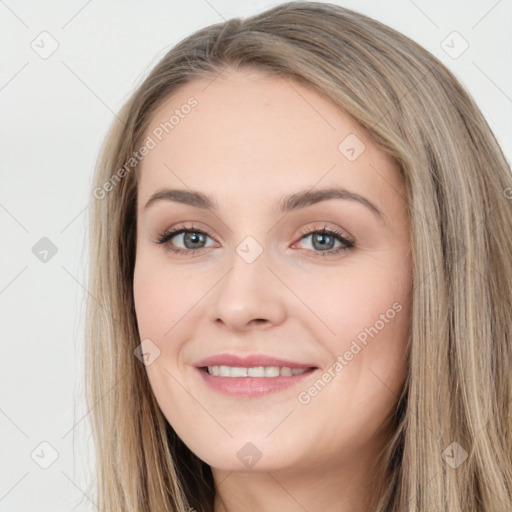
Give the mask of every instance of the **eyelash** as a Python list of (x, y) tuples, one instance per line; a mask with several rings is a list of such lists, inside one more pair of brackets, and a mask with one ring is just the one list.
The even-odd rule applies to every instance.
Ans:
[[(355, 247), (355, 242), (351, 240), (338, 230), (325, 227), (311, 230), (304, 230), (300, 232), (300, 241), (308, 236), (314, 234), (325, 234), (333, 237), (344, 245), (336, 248), (325, 251), (312, 251), (316, 253), (314, 257), (330, 257), (335, 256), (341, 252)], [(170, 230), (166, 231), (157, 237), (156, 244), (167, 245), (166, 249), (175, 254), (196, 253), (208, 248), (206, 247), (195, 249), (180, 249), (174, 247), (169, 243), (171, 239), (180, 234), (185, 233), (196, 233), (209, 236), (206, 232), (193, 226), (178, 226)]]

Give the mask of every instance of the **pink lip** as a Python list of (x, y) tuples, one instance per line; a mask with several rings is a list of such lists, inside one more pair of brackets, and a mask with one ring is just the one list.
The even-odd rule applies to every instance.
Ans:
[[(315, 372), (319, 368), (309, 365), (264, 355), (252, 355), (243, 357), (226, 354), (220, 354), (202, 360), (195, 364), (198, 373), (209, 387), (225, 395), (241, 398), (255, 398), (280, 391), (295, 385)], [(307, 369), (307, 371), (295, 376), (263, 377), (223, 377), (210, 375), (203, 368), (207, 366), (219, 366), (221, 365), (240, 367), (272, 366)]]

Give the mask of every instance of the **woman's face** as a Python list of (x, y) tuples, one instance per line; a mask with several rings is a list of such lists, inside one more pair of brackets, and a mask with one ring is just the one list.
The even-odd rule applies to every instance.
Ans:
[[(384, 442), (384, 432), (377, 432), (395, 406), (404, 383), (411, 297), (410, 240), (404, 187), (397, 167), (344, 112), (315, 92), (295, 82), (252, 73), (228, 71), (214, 80), (196, 79), (166, 101), (153, 118), (146, 136), (147, 155), (142, 159), (138, 192), (136, 263), (134, 275), (134, 295), (137, 319), (148, 378), (161, 410), (178, 435), (197, 456), (215, 468), (227, 470), (296, 470), (344, 466), (357, 470), (354, 460), (369, 462)], [(203, 367), (216, 367), (210, 376)]]

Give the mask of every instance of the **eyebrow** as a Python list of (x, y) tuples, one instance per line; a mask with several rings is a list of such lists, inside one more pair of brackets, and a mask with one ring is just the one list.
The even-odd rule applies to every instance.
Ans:
[[(365, 206), (377, 216), (382, 219), (384, 214), (368, 199), (360, 195), (342, 188), (327, 188), (318, 190), (305, 190), (282, 197), (279, 203), (280, 212), (285, 213), (303, 208), (326, 200), (335, 199), (349, 200), (357, 202)], [(164, 200), (187, 205), (203, 209), (218, 210), (217, 205), (213, 198), (201, 192), (179, 189), (161, 189), (154, 193), (147, 202), (144, 209), (158, 201)]]

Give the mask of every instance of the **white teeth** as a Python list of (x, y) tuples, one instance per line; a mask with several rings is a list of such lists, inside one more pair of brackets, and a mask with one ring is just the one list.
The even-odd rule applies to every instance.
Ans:
[(288, 367), (251, 367), (247, 368), (243, 367), (233, 367), (222, 365), (208, 366), (208, 373), (213, 376), (232, 377), (268, 377), (291, 376), (297, 375), (305, 372), (307, 369), (292, 369)]
[(236, 367), (232, 367), (231, 369), (230, 367), (230, 376), (233, 377), (247, 377), (247, 368)]
[(214, 367), (218, 369), (218, 375), (223, 376), (227, 376), (228, 378), (231, 374), (230, 370), (228, 366), (221, 366), (217, 367)]
[(263, 367), (250, 367), (252, 368), (248, 368), (247, 373), (248, 376), (251, 377), (264, 377), (265, 375), (265, 368)]

